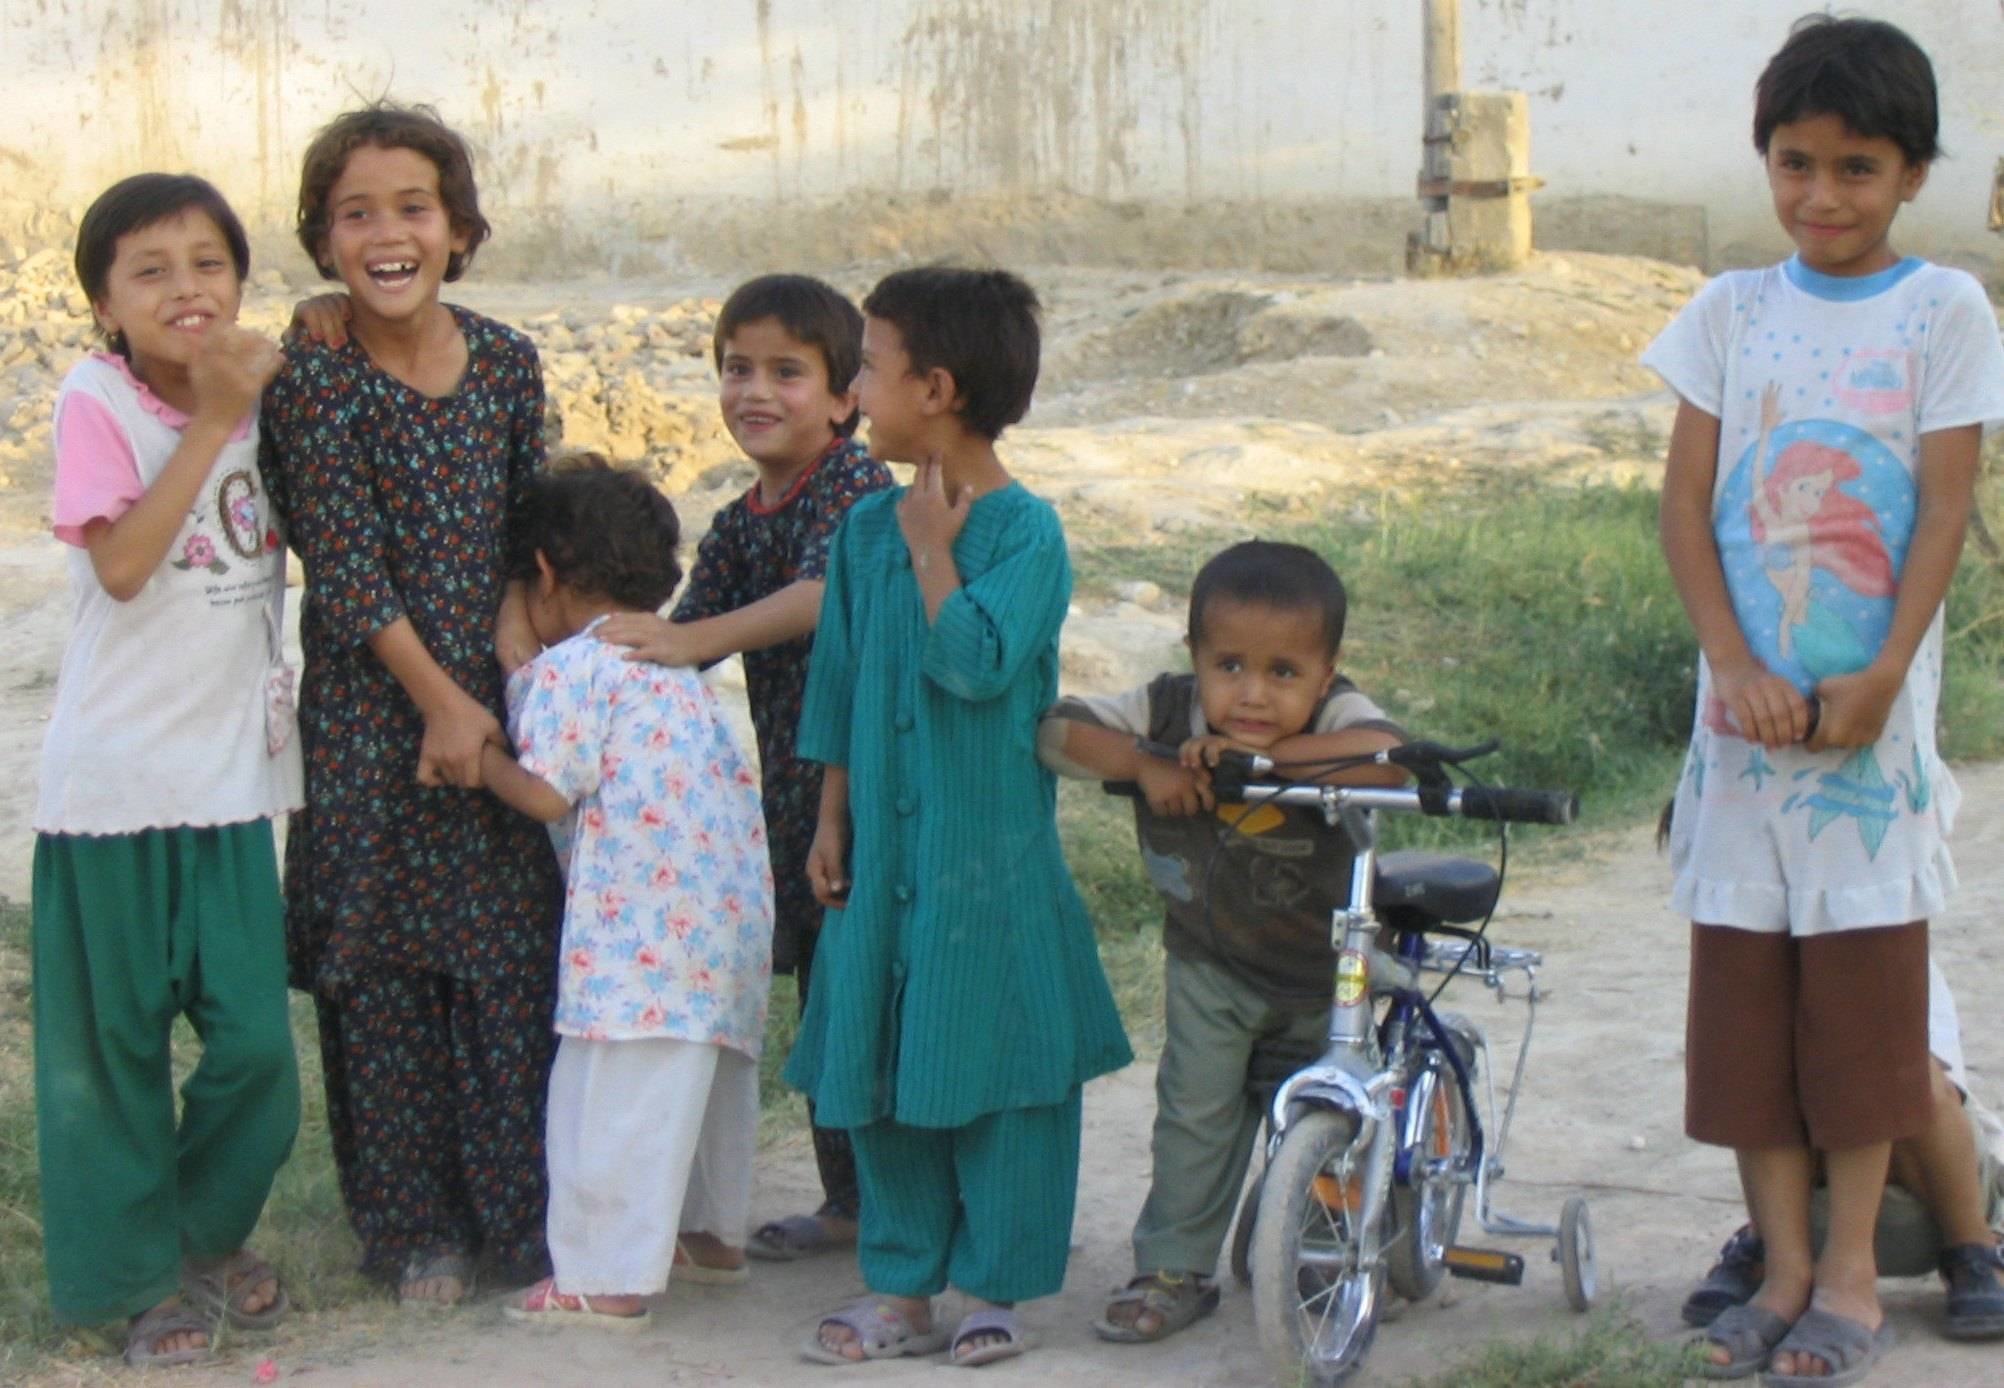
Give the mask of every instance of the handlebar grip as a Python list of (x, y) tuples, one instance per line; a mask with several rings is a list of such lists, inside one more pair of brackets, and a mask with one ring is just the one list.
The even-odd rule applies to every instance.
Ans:
[(1460, 813), (1467, 818), (1553, 825), (1572, 824), (1578, 815), (1579, 799), (1572, 792), (1465, 786), (1460, 791)]

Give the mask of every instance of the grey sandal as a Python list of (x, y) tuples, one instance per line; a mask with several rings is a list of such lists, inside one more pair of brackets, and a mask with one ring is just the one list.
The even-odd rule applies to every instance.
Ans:
[(1701, 1377), (1714, 1380), (1734, 1380), (1750, 1377), (1766, 1368), (1776, 1346), (1790, 1333), (1790, 1323), (1780, 1316), (1754, 1304), (1731, 1305), (1716, 1314), (1703, 1335), (1693, 1339), (1692, 1344), (1700, 1350), (1716, 1347), (1725, 1349), (1731, 1357), (1727, 1363), (1720, 1364), (1701, 1357), (1694, 1370)]
[[(1158, 1271), (1137, 1276), (1111, 1297), (1093, 1330), (1101, 1339), (1117, 1343), (1149, 1343), (1163, 1339), (1213, 1312), (1220, 1303), (1220, 1290), (1214, 1281), (1194, 1274)], [(1111, 1314), (1116, 1307), (1134, 1306), (1134, 1319), (1124, 1324), (1113, 1320)], [(1143, 1314), (1155, 1316), (1160, 1323), (1152, 1331), (1142, 1332), (1134, 1322)]]
[[(247, 1248), (242, 1248), (216, 1262), (202, 1266), (190, 1259), (182, 1261), (181, 1288), (189, 1303), (239, 1329), (264, 1330), (276, 1325), (290, 1309), (289, 1297), (271, 1264)], [(272, 1302), (257, 1313), (242, 1309), (250, 1292), (268, 1281), (276, 1288)]]
[[(399, 1303), (403, 1308), (451, 1310), (472, 1296), (474, 1291), (474, 1267), (470, 1257), (455, 1248), (411, 1255), (402, 1272), (399, 1288)], [(456, 1281), (460, 1288), (457, 1295), (442, 1297), (418, 1297), (409, 1294), (408, 1289), (416, 1282), (444, 1279)]]
[(1831, 1366), (1828, 1374), (1782, 1374), (1767, 1370), (1761, 1377), (1762, 1388), (1844, 1388), (1863, 1379), (1895, 1340), (1890, 1320), (1884, 1322), (1875, 1333), (1857, 1321), (1812, 1307), (1803, 1313), (1774, 1351), (1813, 1355)]
[[(213, 1355), (213, 1326), (210, 1319), (179, 1300), (155, 1306), (131, 1319), (127, 1327), (123, 1359), (127, 1365), (137, 1368), (180, 1366), (204, 1361)], [(199, 1333), (210, 1339), (208, 1344), (169, 1351), (157, 1351), (154, 1347), (167, 1337), (185, 1333)]]
[[(924, 1331), (916, 1329), (905, 1315), (878, 1296), (865, 1296), (819, 1318), (815, 1332), (801, 1345), (802, 1356), (815, 1363), (849, 1366), (878, 1359), (930, 1355), (948, 1346), (950, 1333), (936, 1325)], [(855, 1360), (821, 1343), (821, 1329), (832, 1324), (850, 1329), (863, 1357)]]
[[(1022, 1355), (1029, 1346), (1028, 1337), (1014, 1308), (988, 1307), (970, 1313), (961, 1320), (953, 1335), (948, 1351), (950, 1364), (972, 1368)], [(998, 1335), (1002, 1338), (961, 1351), (962, 1344), (979, 1337)]]

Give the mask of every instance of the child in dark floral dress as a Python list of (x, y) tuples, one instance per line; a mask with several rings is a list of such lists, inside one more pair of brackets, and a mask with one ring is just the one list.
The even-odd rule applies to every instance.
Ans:
[[(721, 405), (728, 431), (759, 469), (758, 483), (715, 516), (672, 622), (637, 614), (614, 615), (599, 630), (605, 640), (633, 644), (632, 657), (669, 665), (710, 664), (742, 652), (763, 777), (763, 801), (776, 895), (773, 969), (795, 972), (801, 1008), (805, 1009), (821, 911), (804, 870), (818, 812), (822, 767), (796, 758), (794, 744), (831, 537), (856, 499), (892, 484), (888, 470), (851, 437), (858, 420), (853, 382), (859, 363), (863, 317), (846, 298), (821, 281), (797, 275), (771, 275), (749, 281), (729, 296), (713, 335)], [(814, 1142), (825, 1201), (817, 1211), (768, 1222), (753, 1234), (747, 1249), (757, 1257), (791, 1259), (854, 1243), (858, 1208), (856, 1177), (846, 1132), (815, 1126)]]
[(266, 394), (262, 465), (308, 577), (301, 629), (306, 661), (300, 710), (307, 804), (291, 825), (285, 879), (290, 980), (316, 999), (331, 1138), (343, 1195), (370, 1275), (396, 1283), (406, 1304), (452, 1305), (470, 1292), (476, 1260), (533, 1275), (546, 1263), (543, 1135), (562, 886), (544, 831), (480, 789), (482, 748), (502, 739), (502, 657), (517, 665), (537, 651), (516, 591), (505, 603), (508, 541), (526, 490), (543, 461), (543, 387), (534, 347), (507, 327), (438, 301), (440, 281), (457, 279), (486, 233), (464, 144), (429, 111), (380, 105), (339, 117), (316, 137), (305, 158), (299, 209), (299, 239), (325, 275), (346, 285), (350, 321), (341, 345), (295, 341), (288, 369)]

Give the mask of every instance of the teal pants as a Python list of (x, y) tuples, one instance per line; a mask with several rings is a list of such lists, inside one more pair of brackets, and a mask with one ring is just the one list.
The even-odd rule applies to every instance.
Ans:
[(862, 1199), (858, 1263), (869, 1290), (884, 1295), (931, 1297), (950, 1285), (987, 1302), (1009, 1303), (1052, 1294), (1061, 1289), (1069, 1250), (1076, 1194), (1081, 1128), (1081, 1092), (1076, 1086), (1067, 1099), (1055, 1105), (998, 1112), (953, 1129), (918, 1128), (887, 1121), (851, 1130)]
[(1165, 1040), (1156, 1078), (1157, 1108), (1152, 1137), (1153, 1177), (1132, 1237), (1137, 1273), (1186, 1272), (1212, 1276), (1244, 1182), (1252, 1148), (1264, 1115), (1247, 1089), (1248, 1064), (1257, 1041), (1284, 1040), (1315, 1046), (1327, 1037), (1328, 1012), (1283, 1008), (1219, 964), (1171, 955), (1165, 959)]
[[(299, 1087), (288, 1021), (281, 908), (270, 824), (261, 821), (218, 828), (176, 828), (113, 836), (41, 835), (34, 853), (32, 954), (36, 1093), (45, 1254), (53, 1310), (66, 1323), (95, 1324), (137, 1314), (177, 1291), (182, 1257), (211, 1261), (239, 1248), (253, 1229), (297, 1130)], [(185, 1014), (203, 1043), (201, 1059), (183, 1086), (177, 1124), (169, 1039), (176, 1016)]]

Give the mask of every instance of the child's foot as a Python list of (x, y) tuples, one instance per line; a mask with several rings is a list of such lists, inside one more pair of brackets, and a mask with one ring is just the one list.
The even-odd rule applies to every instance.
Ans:
[(413, 1254), (406, 1263), (399, 1288), (399, 1302), (406, 1307), (452, 1309), (472, 1293), (473, 1271), (471, 1259), (461, 1250), (447, 1248), (428, 1253)]
[(637, 1330), (651, 1322), (651, 1310), (640, 1295), (593, 1295), (564, 1293), (558, 1290), (553, 1277), (541, 1280), (505, 1304), (502, 1309), (505, 1318), (522, 1323), (588, 1326), (602, 1329)]
[(739, 1285), (749, 1281), (750, 1274), (744, 1250), (727, 1244), (715, 1234), (686, 1232), (678, 1236), (671, 1275), (676, 1279), (690, 1283), (714, 1285)]
[(1767, 1358), (1767, 1349), (1755, 1355), (1746, 1335), (1757, 1333), (1770, 1346), (1780, 1338), (1772, 1333), (1769, 1317), (1777, 1318), (1781, 1325), (1792, 1325), (1810, 1305), (1810, 1283), (1769, 1277), (1743, 1306), (1748, 1310), (1725, 1325), (1714, 1323), (1719, 1332), (1699, 1338), (1711, 1369), (1740, 1372), (1747, 1363), (1758, 1363)]
[(221, 1259), (206, 1263), (185, 1259), (182, 1270), (182, 1291), (191, 1304), (212, 1315), (224, 1317), (238, 1329), (261, 1330), (278, 1323), (290, 1306), (276, 1273), (264, 1259), (245, 1247)]
[(981, 1303), (959, 1322), (948, 1351), (955, 1366), (976, 1367), (1020, 1355), (1028, 1348), (1027, 1336), (1012, 1305)]
[(128, 1325), (123, 1358), (131, 1367), (163, 1367), (193, 1363), (208, 1357), (211, 1352), (208, 1318), (198, 1313), (178, 1296), (173, 1296), (131, 1319)]
[(1818, 1285), (1808, 1310), (1798, 1317), (1788, 1337), (1779, 1344), (1769, 1362), (1769, 1375), (1814, 1379), (1842, 1377), (1849, 1370), (1876, 1360), (1887, 1344), (1884, 1315), (1874, 1295), (1861, 1296)]
[(802, 1349), (805, 1356), (817, 1362), (840, 1365), (875, 1359), (931, 1354), (947, 1347), (948, 1333), (934, 1326), (929, 1299), (871, 1295), (859, 1299), (821, 1319), (815, 1335)]
[(1111, 1297), (1093, 1330), (1103, 1339), (1119, 1343), (1151, 1342), (1170, 1335), (1217, 1309), (1221, 1296), (1215, 1281), (1190, 1273), (1158, 1271), (1134, 1277), (1126, 1287)]
[(763, 1224), (749, 1239), (745, 1250), (753, 1257), (770, 1261), (792, 1261), (826, 1252), (853, 1248), (857, 1242), (858, 1226), (855, 1219), (823, 1212), (790, 1216)]

